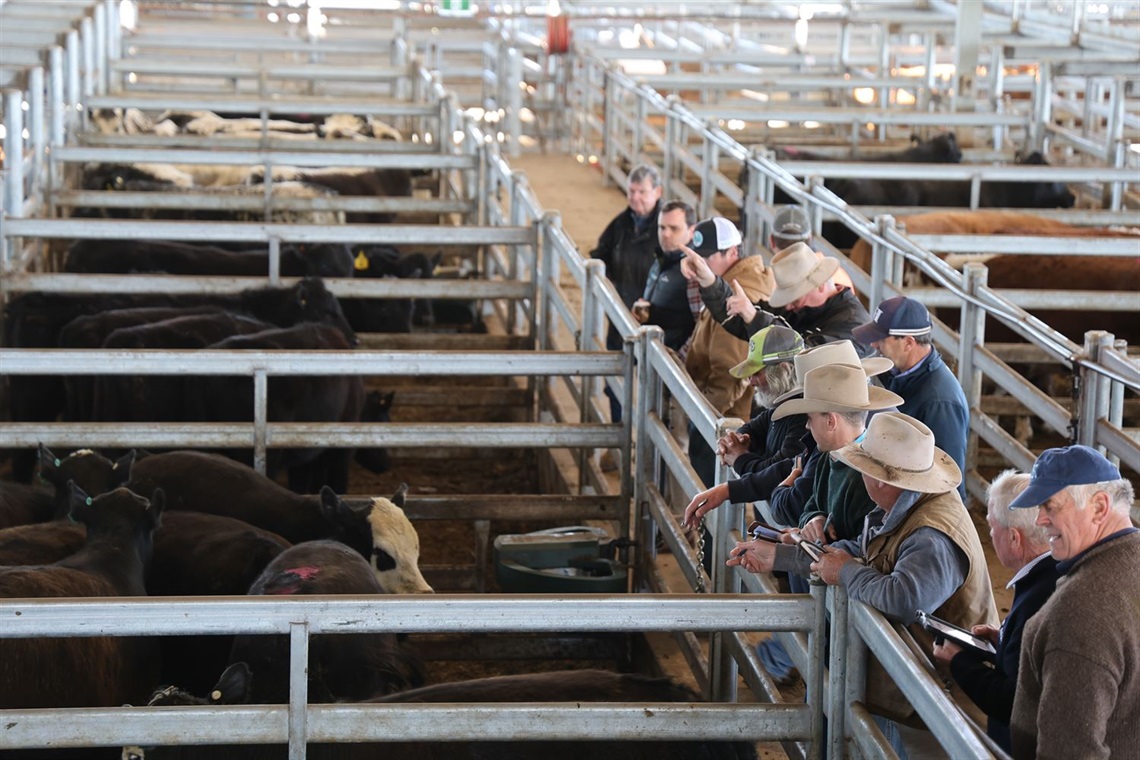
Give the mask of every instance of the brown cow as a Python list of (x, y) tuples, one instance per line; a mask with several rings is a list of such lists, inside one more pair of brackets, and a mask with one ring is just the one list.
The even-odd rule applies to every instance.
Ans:
[[(1140, 258), (1103, 256), (1080, 256), (1018, 254), (975, 257), (988, 267), (987, 285), (993, 289), (1140, 291)], [(965, 234), (1067, 237), (1136, 237), (1140, 251), (1140, 229), (1078, 227), (1036, 215), (1008, 212), (968, 211), (922, 214), (899, 218), (907, 234)], [(1140, 340), (1135, 312), (1044, 309), (1033, 309), (1030, 313), (1075, 342), (1082, 343), (1085, 331), (1096, 329), (1108, 330), (1132, 344)], [(1022, 338), (996, 319), (987, 320), (986, 340), (992, 342), (1021, 342)], [(852, 250), (850, 259), (869, 273), (871, 266), (871, 246), (861, 239)], [(937, 309), (936, 315), (956, 330), (959, 313), (958, 309)]]

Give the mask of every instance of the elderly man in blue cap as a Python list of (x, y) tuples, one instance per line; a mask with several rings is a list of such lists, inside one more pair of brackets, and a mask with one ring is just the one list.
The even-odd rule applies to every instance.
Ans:
[[(894, 364), (894, 370), (880, 379), (885, 387), (903, 398), (899, 411), (921, 421), (934, 432), (936, 445), (948, 454), (964, 474), (969, 420), (969, 408), (960, 383), (944, 362), (932, 342), (932, 322), (929, 312), (923, 304), (911, 298), (899, 296), (884, 300), (875, 311), (872, 321), (855, 328), (852, 333), (855, 340), (874, 349)], [(965, 478), (957, 490), (965, 500)]]
[(1060, 575), (1054, 595), (1025, 626), (1011, 728), (1014, 758), (1140, 758), (1140, 533), (1131, 523), (1130, 512), (1134, 499), (1134, 488), (1106, 458), (1093, 448), (1077, 445), (1044, 451), (1033, 466), (1029, 487), (1010, 503), (1010, 508), (1038, 508), (1037, 523), (1045, 529)]

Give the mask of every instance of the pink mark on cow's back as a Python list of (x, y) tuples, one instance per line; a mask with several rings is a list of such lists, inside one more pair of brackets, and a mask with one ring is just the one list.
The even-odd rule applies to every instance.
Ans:
[(313, 566), (306, 566), (282, 570), (278, 576), (264, 586), (263, 593), (267, 595), (287, 595), (299, 593), (302, 583), (312, 580), (318, 576), (321, 568)]

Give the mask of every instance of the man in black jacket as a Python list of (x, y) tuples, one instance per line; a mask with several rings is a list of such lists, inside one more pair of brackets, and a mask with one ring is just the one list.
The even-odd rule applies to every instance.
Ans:
[(645, 281), (642, 297), (632, 305), (633, 316), (642, 324), (659, 326), (664, 330), (664, 344), (680, 354), (687, 343), (695, 327), (696, 321), (688, 296), (688, 281), (680, 269), (680, 262), (685, 256), (683, 249), (693, 238), (697, 220), (695, 210), (685, 202), (673, 200), (662, 205), (658, 217), (658, 245)]
[[(627, 189), (628, 207), (614, 218), (603, 232), (590, 256), (605, 263), (607, 276), (628, 308), (642, 296), (658, 243), (657, 227), (662, 193), (659, 174), (652, 166), (638, 165), (628, 174)], [(616, 329), (611, 326), (608, 333), (606, 346), (608, 350), (622, 350), (622, 340)], [(610, 400), (613, 422), (621, 422), (621, 406), (607, 385), (605, 391)]]

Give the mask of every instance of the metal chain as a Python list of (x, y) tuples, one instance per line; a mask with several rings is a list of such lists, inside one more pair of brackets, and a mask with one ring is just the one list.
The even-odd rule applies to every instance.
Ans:
[(698, 593), (705, 593), (706, 589), (703, 572), (705, 552), (705, 520), (702, 515), (697, 530), (698, 535), (697, 544), (697, 549), (696, 586), (695, 591)]

